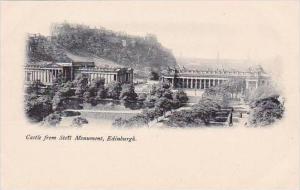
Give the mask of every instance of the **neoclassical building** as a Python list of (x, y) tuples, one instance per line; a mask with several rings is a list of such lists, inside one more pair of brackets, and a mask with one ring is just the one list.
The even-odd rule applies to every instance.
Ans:
[(133, 83), (133, 68), (122, 68), (100, 67), (96, 67), (94, 62), (81, 62), (61, 63), (57, 63), (43, 62), (45, 63), (33, 64), (27, 64), (25, 67), (25, 84), (29, 84), (35, 81), (39, 81), (46, 85), (52, 85), (54, 80), (59, 76), (63, 76), (66, 80), (71, 81), (73, 80), (80, 74), (88, 78), (90, 83), (93, 79), (98, 79), (103, 78), (106, 84), (107, 84), (113, 81), (117, 81), (121, 83)]
[(191, 70), (183, 68), (184, 69), (170, 69), (167, 71), (162, 72), (161, 81), (170, 83), (174, 88), (195, 89), (204, 89), (221, 84), (224, 82), (231, 80), (239, 79), (243, 80), (245, 85), (245, 89), (249, 89), (248, 90), (257, 88), (258, 86), (265, 85), (269, 84), (270, 77), (265, 73), (261, 66), (254, 68), (249, 68), (248, 70), (244, 71), (217, 69), (215, 70)]

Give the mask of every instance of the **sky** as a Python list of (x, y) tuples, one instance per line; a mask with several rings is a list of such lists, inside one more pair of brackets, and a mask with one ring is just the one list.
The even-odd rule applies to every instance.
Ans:
[(294, 39), (289, 38), (289, 36), (297, 36), (292, 28), (297, 24), (297, 13), (298, 7), (293, 3), (278, 1), (204, 1), (145, 1), (141, 2), (133, 1), (117, 2), (119, 1), (104, 2), (97, 1), (81, 2), (77, 1), (73, 2), (61, 2), (33, 2), (26, 4), (19, 3), (19, 6), (23, 6), (22, 14), (19, 15), (22, 21), (26, 16), (32, 22), (24, 24), (24, 29), (30, 33), (39, 33), (48, 35), (50, 27), (52, 23), (66, 22), (84, 24), (94, 27), (104, 27), (116, 31), (122, 31), (134, 35), (139, 35), (143, 36), (148, 33), (155, 34), (161, 44), (171, 50), (176, 57), (216, 58), (218, 54), (221, 59), (266, 59), (281, 56), (289, 45), (292, 45)]

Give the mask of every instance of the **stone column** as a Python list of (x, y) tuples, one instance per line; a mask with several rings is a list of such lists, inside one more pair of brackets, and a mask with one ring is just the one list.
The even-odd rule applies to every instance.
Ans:
[(49, 70), (46, 70), (46, 83), (49, 83)]
[[(204, 88), (203, 82), (203, 79), (200, 79), (200, 89), (202, 89)], [(203, 88), (202, 88), (202, 87), (203, 87)]]
[(38, 80), (41, 81), (41, 71), (39, 69), (38, 74)]
[(53, 70), (49, 70), (49, 82), (52, 83), (53, 79)]
[(32, 77), (33, 75), (32, 79), (34, 79), (31, 81), (35, 81), (35, 71), (33, 69), (32, 74), (33, 72)]
[(105, 83), (108, 84), (108, 76), (109, 75), (105, 74)]
[(197, 87), (197, 79), (194, 78), (193, 81), (193, 89), (196, 89)]

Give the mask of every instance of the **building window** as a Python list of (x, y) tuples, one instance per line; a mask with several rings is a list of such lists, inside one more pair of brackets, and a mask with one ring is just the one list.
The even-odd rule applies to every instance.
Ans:
[(114, 74), (114, 81), (116, 81), (116, 74)]

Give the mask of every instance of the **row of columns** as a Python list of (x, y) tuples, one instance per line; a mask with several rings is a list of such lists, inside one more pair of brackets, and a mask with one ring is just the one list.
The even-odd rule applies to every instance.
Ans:
[(94, 79), (98, 79), (103, 78), (105, 79), (105, 83), (107, 84), (113, 81), (118, 81), (122, 83), (129, 83), (133, 82), (133, 75), (130, 73), (124, 73), (120, 75), (121, 74), (116, 73), (112, 74), (98, 73), (88, 73), (89, 77), (89, 82), (90, 82)]
[(29, 70), (25, 71), (25, 81), (29, 82), (38, 81), (38, 80), (43, 83), (45, 84), (50, 83), (52, 83), (54, 79), (58, 76), (58, 74), (62, 72), (62, 70), (60, 69), (43, 69), (41, 70)]
[(116, 74), (112, 74), (96, 73), (89, 73), (89, 82), (90, 82), (95, 79), (99, 79), (103, 78), (104, 79), (106, 84), (112, 81), (116, 81), (117, 77), (117, 75)]
[(176, 87), (179, 88), (183, 88), (200, 89), (204, 89), (209, 88), (216, 85), (221, 84), (226, 81), (228, 80), (226, 79), (202, 79), (184, 78), (177, 78), (175, 82), (174, 79), (175, 78), (165, 78), (162, 80), (166, 79), (174, 86), (176, 82)]

